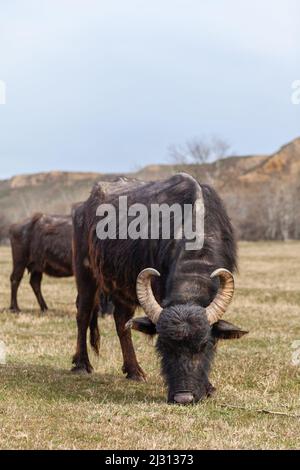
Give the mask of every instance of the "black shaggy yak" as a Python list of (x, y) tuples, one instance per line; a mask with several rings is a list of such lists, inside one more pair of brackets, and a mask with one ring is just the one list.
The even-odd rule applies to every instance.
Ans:
[[(168, 401), (183, 404), (196, 402), (212, 393), (213, 389), (208, 377), (216, 346), (217, 340), (239, 338), (247, 332), (221, 319), (232, 299), (234, 288), (233, 273), (236, 267), (236, 246), (232, 226), (220, 199), (211, 187), (200, 184), (187, 174), (179, 174), (166, 180), (157, 182), (146, 182), (120, 180), (113, 183), (100, 183), (95, 186), (88, 200), (76, 209), (73, 216), (74, 234), (74, 266), (78, 290), (78, 311), (77, 316), (78, 334), (76, 354), (73, 359), (74, 371), (92, 371), (87, 351), (86, 336), (89, 326), (92, 346), (98, 353), (100, 335), (98, 330), (95, 303), (100, 291), (110, 296), (115, 306), (114, 317), (124, 359), (123, 370), (131, 380), (145, 380), (145, 375), (137, 361), (132, 342), (130, 327), (151, 335), (158, 334), (156, 347), (161, 360), (162, 372), (168, 387)], [(160, 225), (160, 236), (156, 239), (141, 238), (135, 239), (120, 237), (118, 221), (116, 239), (97, 236), (99, 224), (108, 214), (97, 215), (104, 204), (112, 204), (118, 217), (119, 196), (127, 196), (128, 207), (140, 202), (150, 209), (150, 204), (179, 204), (182, 209), (186, 203), (193, 208), (193, 223), (199, 200), (205, 208), (203, 247), (196, 250), (186, 250), (186, 238), (176, 239), (174, 230), (168, 240), (162, 238)], [(147, 317), (132, 319), (135, 309), (141, 304)], [(141, 228), (151, 227), (150, 212), (148, 216), (140, 221)], [(128, 224), (132, 221), (132, 217), (128, 217)]]
[(43, 273), (55, 277), (68, 277), (73, 276), (72, 255), (72, 223), (71, 216), (57, 216), (47, 215), (39, 213), (26, 220), (21, 223), (12, 225), (9, 232), (12, 251), (13, 263), (13, 271), (11, 275), (11, 304), (10, 309), (15, 312), (20, 312), (17, 299), (17, 292), (26, 268), (30, 274), (30, 283), (42, 311), (46, 311), (48, 308), (41, 291), (41, 284)]

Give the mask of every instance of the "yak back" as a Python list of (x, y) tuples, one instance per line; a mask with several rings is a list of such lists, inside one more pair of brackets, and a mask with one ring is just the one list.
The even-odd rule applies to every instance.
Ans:
[[(210, 281), (210, 275), (214, 269), (222, 267), (234, 271), (236, 267), (236, 245), (232, 227), (223, 204), (215, 191), (207, 185), (201, 185), (193, 178), (186, 174), (178, 174), (166, 180), (151, 182), (123, 180), (113, 183), (99, 183), (93, 188), (90, 198), (80, 208), (83, 224), (87, 231), (89, 254), (94, 274), (102, 288), (114, 296), (137, 306), (135, 286), (138, 273), (145, 268), (152, 267), (158, 270), (162, 276), (153, 285), (157, 298), (164, 301), (164, 306), (174, 303), (195, 302), (205, 306), (212, 300), (218, 287), (218, 280)], [(178, 204), (183, 208), (184, 204), (194, 204), (197, 199), (202, 198), (205, 209), (205, 220), (204, 224), (205, 236), (203, 248), (195, 251), (186, 251), (186, 239), (178, 240), (172, 238), (168, 240), (159, 239), (133, 240), (129, 238), (124, 240), (98, 239), (95, 228), (101, 218), (96, 216), (97, 208), (103, 204), (112, 204), (116, 209), (118, 222), (118, 210), (119, 196), (128, 196), (128, 206), (137, 203), (145, 204), (149, 209), (150, 204)]]
[(48, 215), (38, 213), (18, 224), (14, 224), (10, 229), (10, 238), (13, 251), (21, 253), (22, 251), (24, 261), (26, 258), (26, 266), (29, 272), (37, 271), (46, 273), (51, 276), (60, 277), (72, 276), (73, 272), (72, 265), (72, 225), (70, 216)]

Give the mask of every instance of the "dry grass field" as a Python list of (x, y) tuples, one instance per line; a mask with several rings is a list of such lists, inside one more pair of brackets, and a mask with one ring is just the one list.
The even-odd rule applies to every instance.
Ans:
[(26, 277), (23, 281), (19, 296), (22, 313), (18, 316), (12, 314), (6, 309), (9, 304), (9, 278), (11, 263), (9, 248), (0, 248), (0, 338), (7, 346), (7, 364), (0, 367), (0, 449), (250, 449), (291, 449), (300, 448), (300, 366), (292, 365), (293, 341), (300, 339), (300, 243), (241, 243), (240, 248), (240, 273), (237, 277), (237, 287), (234, 300), (227, 314), (227, 319), (251, 332), (241, 340), (220, 343), (211, 378), (218, 391), (214, 397), (192, 407), (173, 406), (165, 404), (166, 394), (160, 375), (153, 343), (134, 331), (134, 340), (139, 360), (148, 375), (148, 382), (144, 384), (128, 382), (121, 373), (121, 352), (111, 317), (101, 321), (102, 342), (101, 358), (91, 357), (96, 372), (91, 376), (75, 376), (70, 373), (71, 357), (74, 351), (76, 333), (74, 300), (75, 292), (73, 280), (45, 279), (43, 290), (51, 310), (45, 315), (40, 314)]

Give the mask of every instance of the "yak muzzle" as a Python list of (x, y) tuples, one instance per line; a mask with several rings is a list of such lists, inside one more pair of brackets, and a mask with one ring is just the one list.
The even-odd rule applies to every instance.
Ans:
[(177, 392), (174, 396), (174, 403), (182, 405), (186, 405), (190, 404), (194, 402), (194, 396), (191, 392), (187, 391), (179, 391), (181, 392)]

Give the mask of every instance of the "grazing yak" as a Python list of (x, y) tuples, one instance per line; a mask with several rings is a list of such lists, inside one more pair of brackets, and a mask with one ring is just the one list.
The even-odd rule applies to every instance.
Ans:
[(48, 308), (41, 291), (41, 284), (43, 273), (55, 277), (69, 277), (73, 276), (72, 254), (72, 221), (71, 216), (56, 216), (39, 213), (34, 215), (30, 218), (20, 223), (12, 225), (9, 233), (12, 251), (13, 265), (13, 271), (11, 275), (11, 302), (10, 309), (15, 312), (20, 312), (17, 299), (17, 294), (19, 286), (24, 274), (26, 268), (30, 274), (30, 284), (36, 297), (40, 307), (44, 313)]
[[(46, 311), (48, 308), (41, 291), (41, 284), (43, 273), (53, 277), (69, 277), (73, 276), (72, 244), (72, 221), (71, 216), (49, 215), (39, 213), (20, 223), (12, 225), (9, 232), (12, 251), (13, 263), (13, 271), (11, 275), (11, 301), (10, 310), (14, 312), (20, 312), (17, 299), (17, 292), (25, 270), (28, 269), (30, 276), (30, 283), (42, 311)], [(114, 305), (102, 294), (97, 305), (97, 310), (101, 315), (113, 313)]]
[[(86, 336), (89, 327), (92, 348), (98, 353), (100, 336), (95, 306), (99, 293), (109, 295), (115, 306), (114, 317), (123, 355), (123, 371), (130, 380), (145, 380), (145, 375), (137, 361), (131, 337), (131, 328), (150, 335), (157, 335), (156, 349), (161, 359), (161, 368), (168, 390), (168, 402), (183, 404), (194, 403), (211, 394), (214, 389), (209, 380), (209, 372), (218, 340), (239, 338), (247, 332), (221, 319), (231, 301), (234, 290), (233, 273), (236, 267), (236, 245), (232, 226), (220, 199), (211, 187), (200, 184), (188, 174), (179, 174), (163, 181), (149, 182), (121, 180), (111, 183), (99, 183), (94, 187), (88, 200), (77, 208), (73, 215), (74, 237), (74, 267), (78, 291), (78, 305), (77, 320), (78, 332), (76, 353), (73, 358), (73, 371), (92, 371), (87, 351)], [(187, 236), (177, 237), (175, 230), (175, 217), (169, 219), (174, 224), (169, 237), (164, 237), (162, 229), (162, 218), (158, 219), (159, 236), (149, 237), (149, 227), (153, 228), (150, 207), (154, 204), (172, 206), (176, 204), (182, 208), (191, 207), (193, 228), (198, 227), (195, 221), (199, 207), (204, 216), (202, 245), (195, 249), (187, 248)], [(140, 226), (140, 236), (124, 237), (124, 221), (128, 230), (133, 223)], [(142, 307), (147, 317), (132, 318), (138, 305)], [(141, 216), (137, 224), (132, 213), (142, 213), (141, 205), (149, 209), (146, 215)], [(128, 213), (121, 213), (121, 198), (126, 198)], [(106, 224), (107, 234), (103, 236), (103, 224)], [(112, 215), (111, 206), (115, 211), (115, 220)], [(116, 235), (111, 231), (111, 227), (116, 228)], [(184, 224), (183, 216), (180, 223)]]

